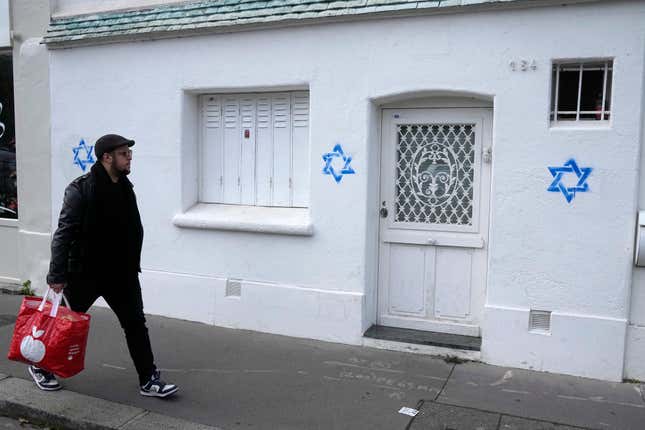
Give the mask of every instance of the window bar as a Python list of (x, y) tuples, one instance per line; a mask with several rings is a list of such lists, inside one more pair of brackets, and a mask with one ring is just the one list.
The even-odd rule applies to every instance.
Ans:
[(577, 100), (576, 117), (576, 121), (580, 121), (580, 110), (581, 94), (582, 80), (583, 68), (583, 64), (581, 63), (579, 67), (579, 79), (578, 96)]
[(556, 89), (555, 93), (554, 114), (554, 120), (558, 122), (558, 112), (559, 108), (558, 104), (559, 100), (558, 101), (559, 91), (559, 86), (560, 68), (560, 64), (556, 64), (556, 84), (555, 82)]
[(604, 74), (603, 91), (602, 96), (601, 115), (600, 120), (604, 120), (605, 118), (605, 111), (606, 95), (607, 87), (608, 65), (608, 61), (606, 61), (604, 67)]

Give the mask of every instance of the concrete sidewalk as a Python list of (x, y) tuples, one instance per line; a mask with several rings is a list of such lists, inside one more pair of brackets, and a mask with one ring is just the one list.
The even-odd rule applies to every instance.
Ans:
[[(645, 426), (645, 405), (640, 384), (614, 383), (492, 366), (478, 363), (449, 363), (440, 358), (227, 329), (172, 319), (150, 316), (148, 322), (157, 364), (162, 369), (162, 377), (179, 385), (181, 392), (167, 401), (139, 396), (136, 377), (118, 321), (108, 309), (94, 308), (90, 312), (93, 317), (84, 373), (63, 381), (66, 390), (54, 393), (39, 392), (30, 381), (24, 365), (0, 359), (0, 372), (7, 376), (0, 380), (0, 414), (38, 418), (65, 428), (130, 429), (160, 428), (167, 429), (319, 429), (466, 430), (599, 429), (642, 430)], [(0, 340), (7, 350), (13, 329), (11, 319), (18, 312), (21, 296), (0, 295)], [(403, 406), (421, 410), (414, 419), (398, 412)]]

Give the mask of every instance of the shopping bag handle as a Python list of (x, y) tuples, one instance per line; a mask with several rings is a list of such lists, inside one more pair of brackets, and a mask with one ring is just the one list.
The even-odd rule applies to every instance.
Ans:
[(41, 312), (43, 311), (45, 304), (50, 293), (51, 292), (53, 296), (52, 301), (52, 308), (50, 312), (50, 317), (57, 317), (58, 309), (62, 300), (66, 306), (69, 307), (68, 301), (61, 290), (61, 293), (57, 293), (49, 286), (38, 308), (38, 311)]

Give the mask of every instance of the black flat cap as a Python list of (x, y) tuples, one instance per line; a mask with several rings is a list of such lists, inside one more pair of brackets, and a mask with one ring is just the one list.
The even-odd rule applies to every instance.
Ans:
[(100, 160), (103, 154), (107, 152), (110, 152), (119, 147), (125, 145), (129, 147), (133, 146), (135, 143), (135, 141), (116, 134), (106, 134), (98, 139), (95, 143), (94, 150), (98, 161)]

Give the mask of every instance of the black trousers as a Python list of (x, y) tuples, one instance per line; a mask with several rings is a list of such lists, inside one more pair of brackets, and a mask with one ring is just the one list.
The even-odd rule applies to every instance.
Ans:
[(103, 297), (109, 306), (115, 313), (125, 333), (128, 348), (139, 378), (140, 385), (144, 385), (150, 378), (156, 369), (143, 309), (141, 289), (137, 273), (117, 277), (119, 281), (104, 279), (100, 280), (77, 276), (70, 278), (64, 292), (72, 310), (79, 312), (86, 312), (99, 297)]

